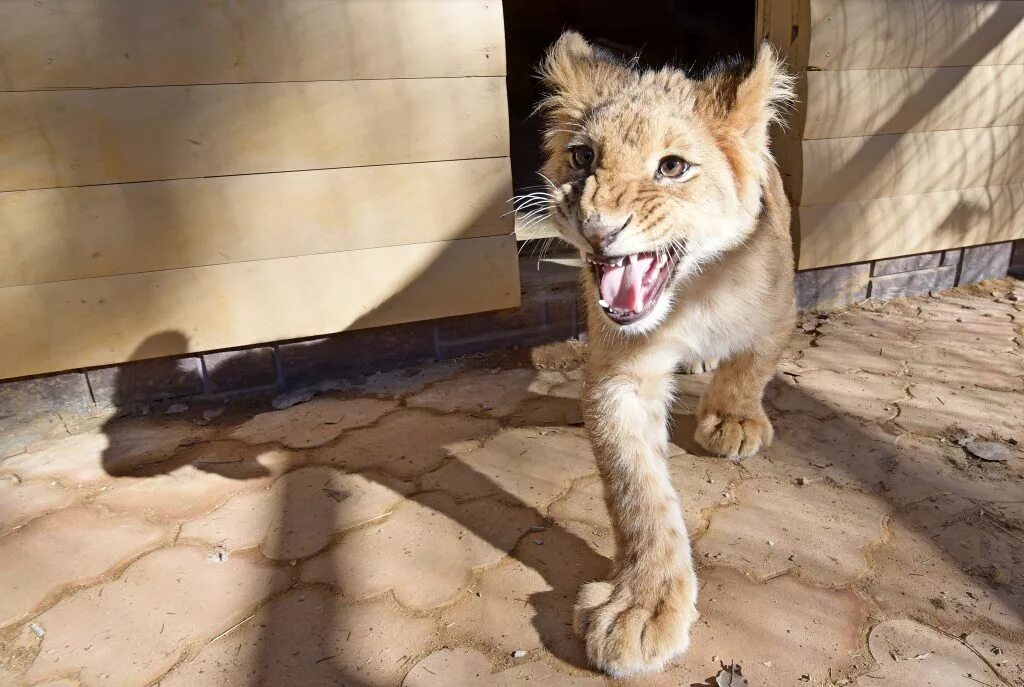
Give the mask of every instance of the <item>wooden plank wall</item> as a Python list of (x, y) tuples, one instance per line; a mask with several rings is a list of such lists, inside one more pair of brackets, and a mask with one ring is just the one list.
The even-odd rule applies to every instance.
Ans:
[(64, 0), (57, 6), (32, 0), (0, 2), (0, 227), (0, 379), (130, 361), (143, 340), (167, 331), (181, 332), (184, 348), (147, 354), (173, 355), (516, 306), (519, 293), (512, 218), (502, 217), (511, 191), (501, 2), (490, 0)]
[(807, 269), (1024, 238), (1024, 3), (1019, 0), (760, 0), (758, 33), (778, 46), (800, 77), (800, 104), (787, 131), (776, 137), (776, 149), (794, 207), (794, 224), (799, 246), (798, 268)]

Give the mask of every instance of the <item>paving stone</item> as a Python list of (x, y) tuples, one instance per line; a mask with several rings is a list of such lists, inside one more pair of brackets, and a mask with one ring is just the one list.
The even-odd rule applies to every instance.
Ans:
[(846, 585), (855, 581), (868, 571), (868, 562), (863, 553), (865, 547), (883, 536), (882, 523), (888, 509), (880, 500), (836, 489), (822, 481), (803, 486), (766, 480), (749, 480), (736, 487), (736, 504), (715, 513), (706, 534), (697, 541), (695, 551), (698, 558), (736, 568), (758, 579), (767, 579), (788, 571), (823, 585)]
[(160, 682), (161, 687), (248, 687), (255, 684), (284, 686), (300, 684), (304, 687), (335, 687), (339, 685), (399, 685), (410, 658), (425, 653), (433, 646), (434, 620), (409, 616), (388, 598), (344, 607), (331, 592), (321, 589), (291, 590), (270, 601), (238, 629), (206, 646), (190, 661), (178, 667)]
[(68, 505), (74, 501), (74, 494), (58, 486), (44, 483), (25, 483), (8, 478), (0, 480), (0, 535), (6, 534), (35, 518)]
[(908, 361), (908, 370), (912, 379), (917, 382), (935, 382), (947, 385), (966, 385), (1001, 391), (1024, 391), (1024, 363), (1020, 357), (1014, 354), (1002, 353), (990, 353), (982, 356), (969, 349), (949, 348), (937, 346), (921, 347), (917, 356)]
[(16, 532), (0, 539), (0, 560), (5, 561), (0, 570), (0, 627), (22, 619), (50, 595), (62, 589), (87, 584), (152, 547), (168, 534), (164, 528), (133, 518), (109, 515), (94, 507), (77, 507), (63, 510), (37, 519)]
[(470, 585), (473, 572), (499, 561), (531, 526), (541, 524), (538, 515), (526, 509), (510, 507), (488, 499), (480, 499), (464, 504), (456, 504), (450, 496), (440, 493), (430, 493), (402, 502), (387, 519), (349, 533), (335, 547), (306, 563), (302, 571), (303, 582), (333, 584), (348, 598), (359, 599), (377, 595), (393, 590), (396, 599), (404, 606), (419, 610), (434, 608), (455, 601)]
[(571, 626), (572, 610), (579, 587), (585, 582), (606, 578), (610, 570), (610, 561), (592, 551), (585, 541), (556, 525), (530, 534), (520, 542), (509, 559), (483, 572), (464, 599), (444, 610), (440, 622), (460, 643), (477, 645), (481, 643), (497, 653), (509, 655), (518, 650), (524, 650), (531, 654), (552, 652), (562, 662), (578, 665), (586, 664), (582, 647)]
[(895, 375), (904, 368), (904, 362), (914, 356), (918, 345), (907, 340), (899, 341), (885, 341), (855, 333), (843, 333), (842, 335), (828, 334), (819, 337), (813, 346), (804, 350), (803, 355), (796, 363), (799, 367), (817, 369), (830, 369), (837, 372), (860, 371), (885, 375)]
[(698, 600), (699, 618), (693, 630), (690, 649), (667, 672), (687, 685), (712, 677), (732, 661), (742, 665), (744, 675), (751, 685), (802, 685), (802, 675), (808, 675), (812, 685), (824, 685), (831, 675), (840, 674), (856, 662), (861, 643), (861, 628), (867, 616), (863, 604), (853, 592), (846, 590), (830, 590), (807, 585), (788, 575), (759, 584), (734, 571), (716, 568), (700, 573), (701, 594)]
[(298, 453), (247, 445), (229, 441), (218, 441), (197, 445), (180, 451), (173, 462), (153, 466), (154, 472), (137, 477), (122, 477), (97, 498), (98, 502), (113, 510), (139, 513), (150, 519), (176, 522), (201, 516), (213, 510), (233, 496), (242, 492), (266, 487), (274, 477), (303, 464), (307, 458)]
[(102, 685), (125, 687), (150, 684), (171, 668), (190, 647), (202, 645), (250, 615), (257, 604), (284, 586), (287, 577), (274, 569), (243, 556), (234, 556), (222, 561), (209, 561), (207, 552), (197, 547), (186, 546), (156, 551), (133, 563), (117, 580), (77, 592), (34, 619), (45, 631), (39, 653), (25, 676), (31, 683), (77, 673), (83, 686)]
[(954, 388), (932, 382), (920, 382), (913, 385), (910, 390), (911, 398), (900, 402), (901, 414), (896, 422), (908, 431), (932, 435), (940, 435), (952, 426), (957, 426), (979, 437), (990, 439), (1010, 439), (1024, 445), (1024, 406), (1018, 393), (967, 387)]
[(505, 431), (493, 437), (483, 447), (462, 455), (422, 479), (422, 488), (430, 490), (444, 490), (459, 500), (489, 496), (517, 505), (526, 505), (543, 510), (570, 486), (571, 481), (597, 470), (585, 432), (572, 428), (546, 429), (525, 428)]
[(808, 415), (792, 413), (774, 418), (775, 438), (763, 458), (745, 461), (744, 464), (753, 475), (784, 477), (791, 481), (823, 479), (832, 480), (835, 484), (861, 489), (874, 489), (882, 482), (890, 478), (898, 463), (895, 436), (872, 424), (859, 422), (855, 419), (839, 416), (832, 419), (820, 420)]
[(232, 552), (258, 546), (265, 557), (278, 560), (292, 560), (307, 557), (320, 551), (335, 534), (384, 516), (402, 501), (402, 495), (410, 490), (409, 484), (377, 475), (346, 474), (330, 467), (308, 467), (291, 472), (278, 479), (271, 487), (245, 493), (235, 497), (205, 517), (188, 523), (181, 530), (181, 537), (203, 540)]
[(884, 612), (925, 618), (958, 632), (973, 625), (976, 618), (985, 618), (997, 625), (1017, 631), (1024, 629), (1024, 623), (1016, 607), (1000, 592), (964, 573), (956, 562), (934, 542), (927, 532), (899, 518), (889, 523), (889, 535), (886, 542), (871, 550), (872, 569), (864, 584), (867, 591)]
[(979, 657), (959, 641), (909, 619), (896, 619), (886, 621), (872, 628), (868, 641), (871, 654), (878, 666), (856, 680), (855, 685), (914, 685), (920, 687), (960, 687), (970, 684), (999, 684), (999, 679)]
[(805, 412), (821, 419), (842, 415), (875, 422), (883, 422), (893, 419), (897, 414), (895, 402), (906, 397), (905, 388), (907, 382), (898, 377), (860, 372), (837, 373), (831, 370), (808, 370), (788, 379), (781, 380), (773, 386), (769, 401), (775, 408), (784, 412)]
[(533, 397), (545, 395), (551, 384), (540, 381), (537, 371), (529, 369), (509, 369), (493, 373), (489, 370), (479, 370), (463, 373), (451, 379), (438, 383), (408, 399), (409, 406), (427, 407), (443, 412), (459, 411), (501, 417), (509, 415), (523, 402)]
[(276, 442), (291, 448), (305, 448), (323, 445), (340, 436), (345, 430), (370, 424), (395, 407), (395, 402), (369, 398), (359, 398), (346, 400), (331, 398), (317, 398), (309, 402), (293, 406), (285, 410), (268, 412), (257, 415), (230, 433), (232, 438), (254, 444)]
[[(973, 630), (964, 638), (967, 643), (984, 655), (1011, 685), (1024, 685), (1024, 643), (1020, 642), (1017, 637), (1012, 635), (1002, 636), (980, 630)], [(993, 684), (999, 685), (998, 681)]]
[(73, 435), (50, 443), (41, 448), (5, 460), (0, 466), (0, 472), (17, 474), (23, 479), (57, 479), (69, 485), (98, 483), (112, 480), (112, 476), (126, 474), (142, 465), (163, 461), (180, 446), (196, 442), (210, 433), (207, 429), (180, 422), (158, 422), (144, 419), (114, 420), (101, 431)]
[(351, 431), (335, 445), (317, 451), (314, 459), (348, 471), (375, 469), (395, 476), (406, 478), (437, 468), (450, 456), (463, 454), (481, 445), (485, 439), (498, 431), (500, 426), (493, 420), (453, 414), (440, 416), (425, 410), (412, 409), (398, 411), (382, 419), (376, 426)]
[[(682, 454), (668, 459), (669, 473), (684, 506), (684, 518), (691, 538), (704, 531), (708, 521), (704, 511), (732, 502), (733, 483), (741, 478), (740, 466), (728, 461)], [(604, 499), (602, 482), (598, 475), (592, 475), (575, 482), (571, 490), (549, 508), (550, 515), (558, 521), (576, 521), (607, 532), (610, 538), (611, 522)]]
[(469, 648), (456, 648), (437, 651), (416, 664), (402, 683), (403, 687), (447, 687), (452, 684), (461, 687), (516, 687), (537, 682), (568, 687), (600, 687), (606, 683), (598, 677), (566, 674), (539, 660), (498, 671), (493, 669), (490, 662), (484, 654)]

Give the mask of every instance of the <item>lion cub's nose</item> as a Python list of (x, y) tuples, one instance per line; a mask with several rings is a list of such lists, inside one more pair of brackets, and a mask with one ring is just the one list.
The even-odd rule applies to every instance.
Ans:
[(587, 217), (581, 224), (581, 232), (584, 238), (597, 250), (604, 250), (613, 242), (618, 235), (629, 223), (631, 217), (622, 222), (611, 223), (596, 213)]

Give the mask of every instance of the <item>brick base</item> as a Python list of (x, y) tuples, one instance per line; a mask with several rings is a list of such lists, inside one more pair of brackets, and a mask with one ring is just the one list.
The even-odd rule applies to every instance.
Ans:
[[(0, 382), (0, 426), (47, 413), (83, 414), (99, 409), (132, 408), (149, 402), (177, 398), (263, 391), (271, 393), (309, 386), (334, 379), (355, 377), (423, 361), (444, 359), (515, 346), (529, 346), (585, 336), (585, 325), (577, 294), (578, 267), (571, 253), (540, 261), (524, 258), (521, 263), (522, 304), (521, 308), (387, 327), (346, 332), (310, 340), (282, 342), (174, 358), (155, 359), (114, 366)], [(1007, 275), (1008, 270), (1024, 278), (1024, 240), (800, 272), (796, 276), (798, 307), (803, 310), (828, 310), (866, 299), (909, 296)]]
[(990, 279), (1001, 278), (1012, 272), (1011, 264), (1017, 255), (1024, 273), (1024, 241), (992, 244), (835, 267), (798, 272), (796, 276), (798, 308), (802, 310), (827, 310), (845, 306), (870, 298), (883, 300), (898, 297), (914, 296)]

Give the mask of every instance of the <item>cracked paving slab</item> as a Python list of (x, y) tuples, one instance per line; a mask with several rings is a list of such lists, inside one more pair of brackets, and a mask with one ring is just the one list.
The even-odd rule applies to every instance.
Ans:
[(382, 598), (354, 605), (341, 604), (337, 596), (324, 589), (294, 589), (268, 602), (234, 631), (209, 643), (190, 661), (176, 668), (160, 681), (161, 687), (248, 687), (253, 684), (286, 686), (300, 684), (304, 687), (335, 687), (339, 685), (397, 685), (402, 679), (412, 658), (426, 652), (435, 645), (435, 622), (428, 618), (410, 616), (389, 599)]
[(490, 496), (518, 505), (523, 504), (543, 510), (569, 488), (573, 480), (595, 472), (597, 468), (585, 433), (582, 429), (568, 428), (547, 429), (525, 428), (503, 431), (487, 441), (484, 446), (459, 456), (436, 471), (424, 476), (421, 481), (422, 488), (429, 490), (445, 490), (462, 500)]
[(955, 638), (914, 621), (900, 619), (886, 621), (872, 628), (869, 638), (870, 653), (877, 664), (876, 668), (859, 677), (855, 683), (859, 687), (870, 685), (914, 685), (920, 687), (962, 687), (969, 684), (996, 685), (1002, 682), (990, 667), (973, 651)]
[(88, 583), (153, 547), (169, 533), (163, 528), (136, 518), (111, 515), (96, 507), (82, 506), (62, 510), (37, 519), (11, 535), (0, 539), (0, 589), (4, 590), (0, 598), (0, 627), (6, 626), (28, 614), (49, 595), (58, 590)]
[(771, 480), (747, 480), (737, 487), (734, 504), (720, 510), (714, 516), (706, 534), (696, 542), (696, 555), (714, 564), (736, 568), (757, 579), (767, 579), (789, 572), (819, 584), (837, 586), (849, 585), (868, 572), (868, 562), (862, 550), (883, 536), (882, 524), (887, 512), (885, 504), (878, 499), (861, 494), (836, 489), (822, 480), (802, 486)]
[(260, 413), (231, 432), (231, 438), (253, 444), (276, 442), (290, 448), (306, 448), (320, 446), (334, 440), (347, 429), (370, 424), (395, 407), (395, 401), (368, 398), (342, 399), (319, 397), (309, 401), (283, 410)]
[(402, 683), (403, 687), (447, 687), (454, 684), (463, 687), (516, 687), (520, 685), (538, 683), (555, 684), (565, 687), (601, 687), (606, 683), (598, 677), (566, 674), (541, 662), (530, 662), (525, 665), (495, 670), (485, 655), (471, 648), (443, 649), (432, 654), (417, 664)]
[(308, 467), (285, 474), (270, 487), (237, 496), (203, 518), (185, 524), (180, 531), (180, 537), (199, 540), (228, 551), (237, 551), (258, 546), (264, 556), (273, 560), (295, 560), (310, 556), (322, 550), (336, 534), (383, 517), (403, 501), (403, 495), (411, 491), (411, 485), (392, 478), (371, 474), (347, 474), (328, 467)]
[(318, 449), (313, 455), (315, 461), (325, 463), (347, 471), (374, 469), (402, 478), (409, 478), (437, 468), (449, 457), (462, 454), (479, 447), (490, 436), (499, 431), (500, 425), (494, 420), (453, 414), (440, 416), (420, 409), (394, 411), (374, 426), (349, 432), (337, 443), (327, 448)]
[(540, 525), (540, 517), (530, 509), (513, 507), (490, 499), (482, 499), (458, 504), (446, 493), (432, 492), (404, 501), (385, 520), (349, 533), (335, 547), (302, 565), (302, 581), (333, 585), (348, 599), (361, 599), (391, 591), (402, 606), (419, 610), (427, 610), (451, 603), (467, 592), (475, 571), (499, 562), (530, 527)]
[(83, 685), (139, 685), (153, 682), (171, 668), (190, 646), (210, 640), (247, 617), (260, 602), (285, 586), (287, 579), (278, 571), (252, 558), (235, 556), (223, 561), (211, 561), (205, 550), (191, 546), (162, 549), (145, 556), (128, 567), (117, 580), (74, 593), (34, 620), (44, 632), (37, 655), (25, 674), (29, 681), (35, 682), (77, 673)]
[[(58, 687), (291, 684), (408, 687), (541, 684), (652, 687), (706, 684), (733, 660), (754, 687), (777, 686), (1024, 684), (1024, 475), (1021, 329), (1024, 287), (1011, 281), (932, 296), (866, 304), (835, 313), (804, 315), (765, 400), (777, 437), (766, 453), (738, 464), (706, 456), (692, 443), (693, 413), (711, 375), (678, 375), (669, 471), (682, 497), (699, 567), (699, 617), (689, 651), (660, 674), (616, 681), (589, 671), (571, 626), (571, 608), (581, 582), (607, 577), (615, 543), (578, 404), (582, 389), (579, 346), (555, 346), (530, 352), (538, 369), (500, 366), (505, 355), (373, 375), (284, 410), (252, 414), (255, 401), (232, 402), (218, 421), (204, 424), (159, 415), (1, 426), (0, 472), (0, 684)], [(998, 460), (983, 460), (963, 447), (968, 440), (996, 442)]]

